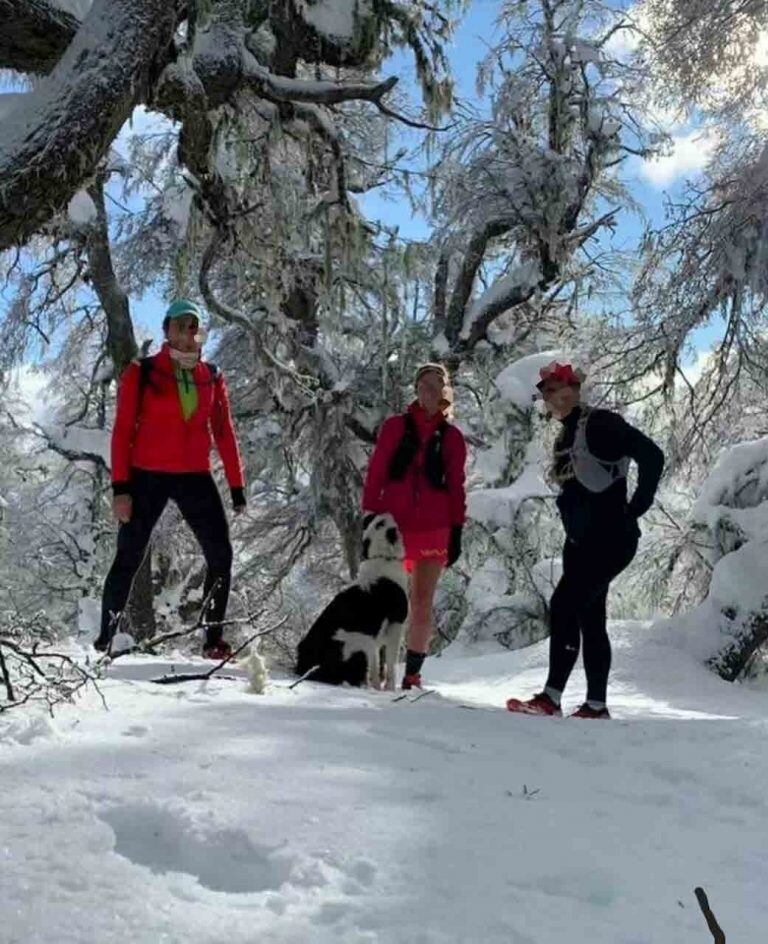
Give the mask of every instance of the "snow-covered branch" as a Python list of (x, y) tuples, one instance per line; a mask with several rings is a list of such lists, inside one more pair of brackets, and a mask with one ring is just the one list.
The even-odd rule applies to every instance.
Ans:
[(101, 429), (91, 429), (75, 426), (44, 426), (35, 425), (35, 434), (44, 440), (48, 448), (72, 462), (85, 461), (92, 462), (105, 469), (109, 469), (109, 432)]
[(0, 0), (0, 69), (11, 69), (22, 73), (47, 74), (52, 71), (74, 37), (80, 25), (79, 20), (53, 0)]
[(49, 76), (17, 103), (5, 120), (0, 155), (0, 250), (25, 241), (66, 205), (76, 191), (93, 175), (117, 133), (148, 86), (156, 58), (170, 43), (176, 22), (175, 4), (162, 0), (96, 0), (78, 33)]
[(466, 313), (460, 337), (470, 349), (479, 341), (485, 337), (488, 327), (500, 314), (527, 301), (537, 289), (546, 285), (546, 281), (542, 276), (537, 261), (530, 260), (517, 266), (509, 273), (492, 284), (488, 290), (476, 300)]
[(329, 105), (354, 100), (362, 100), (378, 102), (398, 83), (398, 77), (392, 76), (382, 82), (372, 83), (336, 83), (324, 81), (314, 81), (298, 80), (275, 75), (258, 63), (254, 57), (244, 49), (242, 79), (244, 84), (251, 88), (261, 96), (273, 102), (303, 102)]
[(463, 324), (466, 306), (470, 298), (478, 271), (483, 261), (489, 241), (509, 231), (515, 221), (508, 216), (488, 221), (472, 234), (462, 259), (459, 273), (456, 279), (449, 304), (445, 326), (445, 334), (449, 342), (456, 343)]

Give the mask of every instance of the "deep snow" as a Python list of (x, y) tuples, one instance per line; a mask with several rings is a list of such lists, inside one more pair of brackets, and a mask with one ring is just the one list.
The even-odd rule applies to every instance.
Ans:
[[(454, 649), (425, 667), (438, 692), (413, 703), (392, 701), (392, 694), (330, 689), (306, 682), (292, 691), (278, 679), (264, 696), (247, 695), (245, 680), (164, 687), (145, 680), (166, 670), (168, 661), (135, 657), (116, 662), (104, 686), (109, 712), (91, 697), (48, 722), (10, 713), (0, 723), (0, 899), (2, 944), (207, 942), (361, 942), (555, 944), (704, 944), (711, 939), (691, 891), (702, 884), (730, 942), (756, 942), (765, 938), (768, 864), (765, 854), (768, 695), (757, 688), (728, 686), (673, 646), (660, 628), (629, 622), (611, 624), (616, 647), (611, 723), (515, 717), (500, 708), (508, 695), (530, 695), (541, 683), (547, 643), (513, 652)], [(576, 706), (583, 691), (583, 676), (574, 676), (566, 707)]]

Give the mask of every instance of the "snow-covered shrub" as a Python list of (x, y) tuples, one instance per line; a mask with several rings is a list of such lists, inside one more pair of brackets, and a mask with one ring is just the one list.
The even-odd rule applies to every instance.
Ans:
[(692, 511), (695, 525), (709, 536), (707, 547), (712, 570), (707, 596), (699, 606), (670, 622), (670, 630), (677, 633), (687, 647), (725, 679), (732, 681), (743, 675), (768, 639), (768, 473), (768, 436), (724, 449), (704, 485)]

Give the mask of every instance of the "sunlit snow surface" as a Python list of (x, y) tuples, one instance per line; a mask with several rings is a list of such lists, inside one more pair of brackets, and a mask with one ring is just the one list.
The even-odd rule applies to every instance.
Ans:
[[(755, 942), (765, 939), (768, 859), (765, 854), (768, 692), (723, 683), (675, 646), (659, 627), (614, 622), (613, 722), (515, 717), (502, 709), (507, 696), (528, 696), (542, 685), (547, 643), (516, 652), (458, 649), (425, 664), (425, 677), (438, 691), (416, 702), (394, 701), (391, 694), (334, 689), (277, 679), (263, 696), (248, 695), (246, 677), (174, 686), (155, 686), (147, 680), (171, 670), (190, 671), (185, 661), (128, 657), (116, 663), (104, 687), (109, 712), (93, 697), (49, 720), (20, 712), (0, 721), (0, 900), (3, 944), (207, 942), (365, 942), (543, 944), (704, 944), (710, 937), (692, 893), (696, 884), (704, 887), (729, 940)], [(566, 697), (568, 711), (583, 697), (583, 676), (577, 672)]]

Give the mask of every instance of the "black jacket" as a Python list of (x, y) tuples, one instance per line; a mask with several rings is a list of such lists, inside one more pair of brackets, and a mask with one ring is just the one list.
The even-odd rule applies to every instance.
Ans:
[[(664, 453), (652, 440), (617, 414), (606, 409), (593, 409), (586, 426), (587, 445), (594, 456), (607, 462), (615, 462), (626, 456), (634, 460), (639, 468), (637, 486), (631, 500), (627, 501), (627, 480), (621, 477), (602, 493), (592, 493), (574, 478), (564, 481), (557, 503), (567, 536), (577, 543), (587, 543), (600, 540), (603, 536), (619, 536), (623, 533), (639, 534), (637, 519), (650, 508), (664, 467)], [(577, 405), (562, 422), (563, 430), (558, 442), (558, 449), (566, 449), (573, 445), (577, 422), (582, 408)]]

